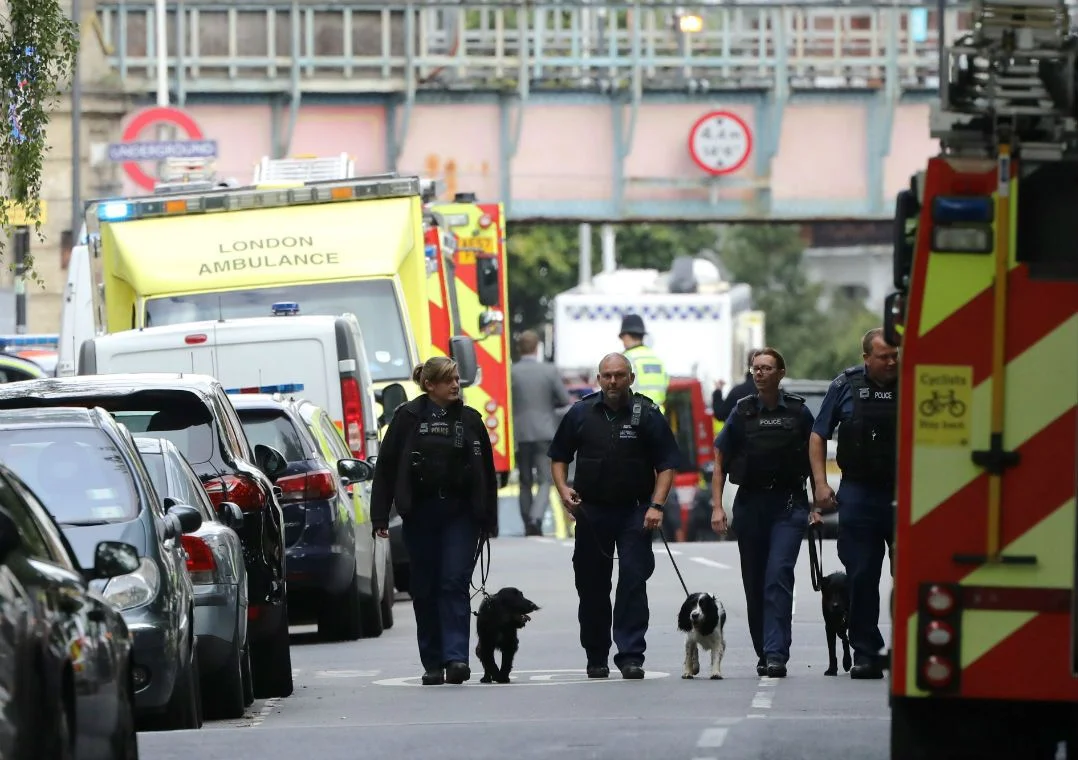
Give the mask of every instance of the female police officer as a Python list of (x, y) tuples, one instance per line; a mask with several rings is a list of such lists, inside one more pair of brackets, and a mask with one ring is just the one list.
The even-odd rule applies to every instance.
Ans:
[(379, 536), (387, 536), (391, 504), (395, 504), (403, 523), (403, 536), (410, 558), (410, 594), (413, 600), (424, 685), (459, 684), (470, 678), (469, 658), (470, 612), (469, 586), (479, 537), (494, 525), (497, 512), (497, 488), (491, 444), (480, 413), (462, 403), (457, 363), (446, 357), (434, 357), (414, 369), (413, 379), (425, 393), (398, 408), (389, 424), (377, 459), (372, 489), (371, 513), (373, 527)]
[(794, 570), (810, 514), (805, 482), (810, 473), (808, 442), (814, 418), (801, 397), (781, 391), (778, 386), (785, 375), (785, 360), (774, 348), (763, 348), (755, 353), (750, 366), (757, 392), (739, 401), (716, 440), (715, 468), (712, 484), (713, 498), (712, 527), (719, 535), (727, 531), (727, 519), (722, 500), (725, 476), (739, 486), (734, 502), (734, 528), (738, 542), (751, 638), (758, 657), (757, 671), (760, 676), (786, 677), (791, 641)]

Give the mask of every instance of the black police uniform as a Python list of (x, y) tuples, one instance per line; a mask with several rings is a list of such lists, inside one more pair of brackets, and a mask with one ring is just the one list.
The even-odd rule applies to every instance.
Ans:
[(849, 638), (856, 658), (852, 677), (881, 676), (877, 658), (885, 644), (878, 627), (880, 609), (879, 586), (885, 552), (892, 546), (894, 530), (894, 496), (897, 447), (897, 386), (880, 386), (868, 377), (865, 365), (845, 369), (832, 383), (824, 399), (813, 431), (826, 440), (838, 429), (837, 461), (843, 475), (837, 497), (840, 510), (838, 552), (849, 578), (851, 599), (849, 618)]
[[(646, 396), (634, 394), (630, 403), (615, 411), (603, 402), (603, 393), (595, 392), (573, 405), (563, 418), (547, 452), (552, 461), (567, 463), (577, 460), (573, 486), (583, 501), (577, 510), (573, 563), (579, 603), (580, 642), (586, 653), (589, 674), (606, 667), (611, 643), (611, 627), (618, 652), (613, 661), (620, 670), (632, 665), (643, 666), (649, 614), (646, 584), (656, 567), (649, 532), (643, 528), (644, 516), (650, 504), (657, 473), (677, 467), (680, 453), (671, 430), (659, 408)], [(619, 578), (612, 612), (610, 601), (615, 546), (619, 563)]]
[(794, 570), (808, 522), (809, 508), (806, 485), (810, 472), (808, 440), (815, 419), (801, 396), (781, 391), (776, 408), (766, 408), (756, 393), (737, 402), (714, 444), (722, 454), (725, 473), (738, 488), (734, 501), (732, 526), (738, 542), (750, 635), (758, 657), (757, 673), (780, 677), (785, 675), (791, 647)]

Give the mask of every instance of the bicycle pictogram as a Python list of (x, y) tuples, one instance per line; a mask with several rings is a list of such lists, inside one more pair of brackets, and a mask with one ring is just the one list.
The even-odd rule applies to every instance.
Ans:
[(966, 412), (966, 404), (957, 398), (953, 389), (944, 394), (934, 390), (931, 397), (922, 401), (919, 407), (920, 413), (925, 417), (932, 417), (946, 410), (955, 418), (962, 418)]

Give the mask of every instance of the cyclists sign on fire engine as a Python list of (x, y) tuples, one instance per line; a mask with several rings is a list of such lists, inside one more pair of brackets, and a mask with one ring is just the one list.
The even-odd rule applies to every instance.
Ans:
[(972, 401), (972, 366), (918, 365), (916, 369), (917, 382), (915, 387), (916, 421), (915, 439), (920, 444), (943, 446), (969, 446), (971, 432), (969, 424)]
[(704, 171), (715, 176), (730, 174), (742, 168), (748, 161), (752, 147), (752, 136), (748, 126), (742, 118), (729, 111), (711, 111), (696, 121), (690, 132), (689, 141), (689, 152), (694, 162)]

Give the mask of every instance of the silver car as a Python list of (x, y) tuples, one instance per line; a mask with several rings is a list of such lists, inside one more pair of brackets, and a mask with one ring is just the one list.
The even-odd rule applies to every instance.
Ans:
[(181, 538), (187, 554), (187, 566), (194, 589), (194, 621), (200, 667), (203, 709), (207, 719), (226, 719), (242, 717), (246, 706), (252, 703), (254, 698), (247, 638), (247, 580), (240, 538), (234, 529), (242, 525), (243, 515), (237, 505), (226, 501), (215, 511), (198, 477), (177, 447), (169, 439), (135, 436), (136, 444), (156, 489), (162, 497), (195, 507), (203, 515), (200, 529)]

